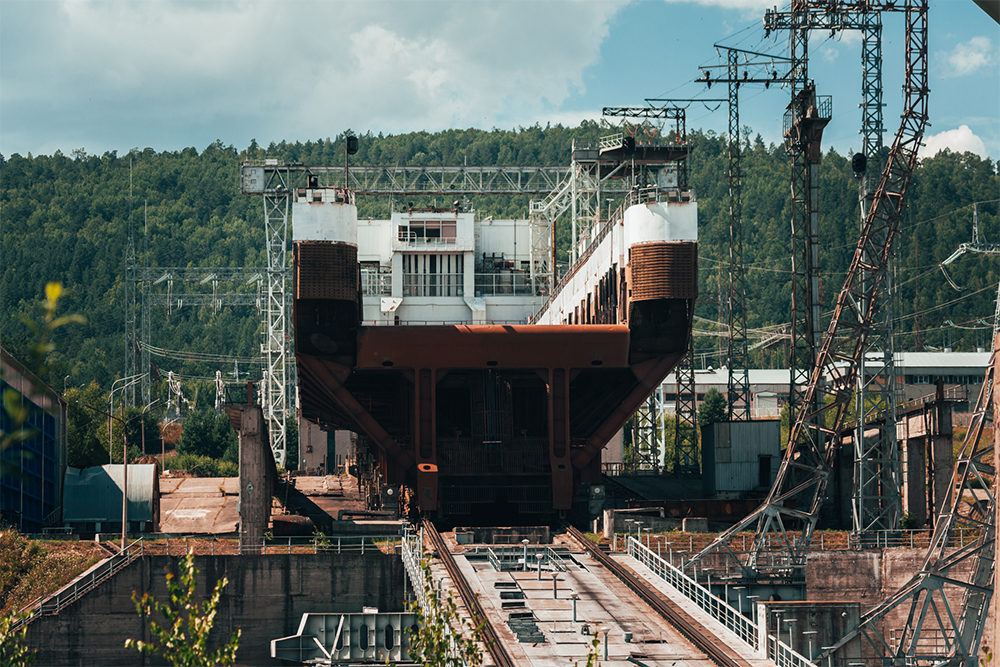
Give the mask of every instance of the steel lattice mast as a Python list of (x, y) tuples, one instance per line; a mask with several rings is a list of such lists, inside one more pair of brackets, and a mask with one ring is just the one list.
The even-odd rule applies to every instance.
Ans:
[(287, 169), (275, 169), (268, 172), (268, 182), (263, 193), (264, 215), (268, 268), (266, 278), (265, 307), (265, 331), (262, 346), (262, 356), (264, 360), (264, 372), (262, 394), (264, 417), (268, 420), (271, 449), (277, 466), (284, 467), (286, 452), (286, 427), (289, 403), (288, 398), (287, 369), (289, 338), (287, 334), (286, 302), (287, 294), (286, 278), (288, 274), (287, 253), (290, 175)]
[[(854, 422), (854, 484), (852, 496), (852, 531), (858, 535), (897, 527), (901, 515), (900, 466), (895, 437), (895, 380), (891, 306), (887, 289), (886, 297), (871, 304), (870, 319), (873, 325), (857, 374), (855, 405), (859, 407)], [(882, 170), (883, 149), (882, 56), (881, 51), (882, 11), (901, 11), (903, 7), (890, 2), (851, 2), (834, 5), (816, 0), (805, 0), (796, 4), (790, 12), (767, 11), (764, 22), (766, 30), (792, 29), (793, 35), (810, 29), (839, 30), (859, 30), (862, 34), (862, 152), (851, 161), (856, 175), (860, 180), (859, 195), (862, 224), (872, 204), (874, 179)]]
[[(986, 424), (997, 414), (994, 381), (996, 374), (998, 338), (994, 338), (993, 351), (969, 429), (951, 479), (951, 496), (937, 523), (920, 571), (893, 595), (863, 615), (857, 630), (844, 637), (817, 658), (817, 663), (860, 634), (876, 656), (893, 661), (885, 664), (926, 664), (974, 667), (978, 664), (978, 652), (994, 587), (996, 524), (996, 475), (993, 440), (983, 437)], [(888, 637), (886, 619), (893, 612), (898, 619), (901, 611), (905, 613), (905, 623), (898, 637)]]
[[(796, 68), (791, 67), (792, 72), (779, 75), (773, 64), (791, 65), (792, 61), (786, 58), (715, 44), (716, 49), (727, 49), (726, 77), (712, 79), (707, 68), (700, 80), (710, 86), (714, 83), (726, 83), (728, 88), (728, 123), (729, 229), (729, 273), (725, 297), (719, 301), (726, 305), (723, 320), (727, 322), (729, 330), (727, 341), (727, 412), (731, 421), (744, 421), (751, 419), (751, 395), (749, 379), (749, 350), (747, 338), (746, 307), (746, 266), (743, 258), (742, 191), (742, 161), (739, 112), (739, 90), (742, 85), (763, 84), (768, 88), (772, 84), (783, 84), (791, 81)], [(750, 69), (762, 68), (771, 68), (770, 75), (761, 78), (750, 75)], [(744, 57), (743, 76), (739, 75), (739, 56)], [(752, 63), (748, 56), (752, 56), (756, 59)]]
[[(859, 242), (792, 427), (786, 452), (773, 487), (761, 508), (725, 532), (687, 563), (688, 570), (704, 563), (709, 554), (743, 570), (744, 576), (758, 582), (789, 580), (804, 582), (805, 560), (825, 495), (837, 449), (837, 438), (847, 418), (862, 356), (874, 325), (872, 304), (886, 297), (889, 259), (927, 120), (927, 0), (908, 0), (905, 4), (906, 30), (906, 65), (902, 119), (861, 230)], [(752, 549), (743, 560), (729, 543), (733, 535), (753, 525), (756, 529)]]

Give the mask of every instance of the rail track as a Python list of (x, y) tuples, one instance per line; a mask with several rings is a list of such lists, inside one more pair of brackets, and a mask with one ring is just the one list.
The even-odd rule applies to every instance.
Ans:
[(572, 526), (567, 526), (567, 533), (579, 542), (590, 554), (649, 605), (714, 662), (721, 667), (749, 667), (749, 663), (733, 651), (730, 647), (717, 641), (713, 634), (671, 602), (658, 591), (652, 588), (641, 578), (603, 551), (580, 531)]
[(507, 650), (458, 566), (447, 545), (431, 522), (425, 520), (423, 523), (424, 535), (428, 536), (434, 549), (444, 565), (452, 581), (471, 616), (471, 620), (496, 667), (515, 667), (514, 659)]

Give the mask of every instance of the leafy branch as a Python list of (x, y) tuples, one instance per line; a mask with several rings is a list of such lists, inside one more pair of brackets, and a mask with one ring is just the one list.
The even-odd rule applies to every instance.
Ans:
[(124, 646), (136, 648), (140, 652), (160, 655), (176, 667), (224, 667), (234, 665), (241, 633), (240, 629), (230, 635), (228, 642), (214, 651), (209, 651), (207, 645), (209, 634), (213, 626), (222, 589), (229, 583), (226, 577), (218, 581), (210, 597), (200, 605), (196, 602), (196, 576), (198, 572), (194, 565), (194, 556), (190, 552), (179, 564), (181, 576), (179, 583), (173, 573), (167, 573), (166, 581), (170, 596), (170, 603), (161, 603), (147, 593), (138, 599), (134, 591), (132, 598), (140, 615), (148, 618), (159, 614), (166, 622), (163, 626), (156, 620), (150, 620), (149, 629), (155, 641), (149, 642), (132, 639), (127, 639)]

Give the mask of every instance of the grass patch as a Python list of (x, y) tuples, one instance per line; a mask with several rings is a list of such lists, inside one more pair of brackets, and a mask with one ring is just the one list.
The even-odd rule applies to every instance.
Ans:
[(0, 529), (0, 615), (16, 612), (39, 597), (53, 593), (104, 557), (105, 553), (93, 544), (84, 542), (28, 540), (14, 529)]

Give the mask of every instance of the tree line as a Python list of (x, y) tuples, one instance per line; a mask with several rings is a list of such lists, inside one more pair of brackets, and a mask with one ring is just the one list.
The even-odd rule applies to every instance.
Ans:
[[(240, 195), (237, 178), (241, 160), (266, 158), (320, 165), (344, 164), (343, 138), (349, 130), (334, 138), (236, 147), (218, 141), (204, 148), (157, 152), (149, 149), (91, 155), (82, 149), (65, 154), (0, 156), (0, 214), (4, 231), (0, 243), (0, 344), (22, 359), (31, 339), (20, 318), (35, 316), (45, 283), (59, 280), (65, 288), (65, 312), (85, 313), (88, 322), (58, 331), (46, 378), (56, 389), (95, 385), (105, 392), (125, 372), (126, 260), (130, 236), (139, 266), (266, 266), (261, 201)], [(943, 152), (920, 163), (910, 189), (891, 267), (896, 348), (902, 350), (988, 348), (1000, 259), (968, 254), (942, 270), (938, 265), (962, 243), (972, 241), (973, 203), (991, 201), (977, 206), (981, 241), (1000, 241), (1000, 183), (995, 162), (972, 154)], [(748, 279), (748, 327), (751, 331), (786, 324), (790, 318), (790, 161), (781, 145), (768, 145), (748, 132), (742, 137), (744, 257)], [(353, 165), (568, 165), (572, 145), (589, 146), (613, 130), (587, 120), (576, 127), (538, 126), (513, 130), (453, 130), (386, 135), (361, 134)], [(214, 362), (154, 357), (164, 376), (169, 369), (196, 382), (210, 378), (217, 369), (240, 381), (260, 371), (244, 361), (257, 356), (263, 332), (254, 307), (223, 306), (154, 309), (151, 345), (167, 350), (218, 355)], [(729, 272), (728, 138), (710, 131), (691, 130), (690, 183), (697, 195), (700, 222), (698, 330), (720, 330), (718, 296)], [(821, 292), (824, 312), (829, 316), (850, 262), (860, 226), (857, 185), (847, 157), (830, 150), (823, 157), (820, 167)], [(526, 197), (482, 197), (470, 202), (480, 216), (527, 218)], [(696, 336), (697, 365), (722, 365), (720, 337)], [(785, 346), (778, 344), (752, 350), (752, 365), (777, 368), (785, 365)], [(387, 217), (387, 201), (369, 198), (359, 202), (360, 216)], [(563, 259), (569, 244), (569, 220), (559, 224), (556, 241)], [(224, 289), (251, 291), (257, 288), (241, 283)]]

